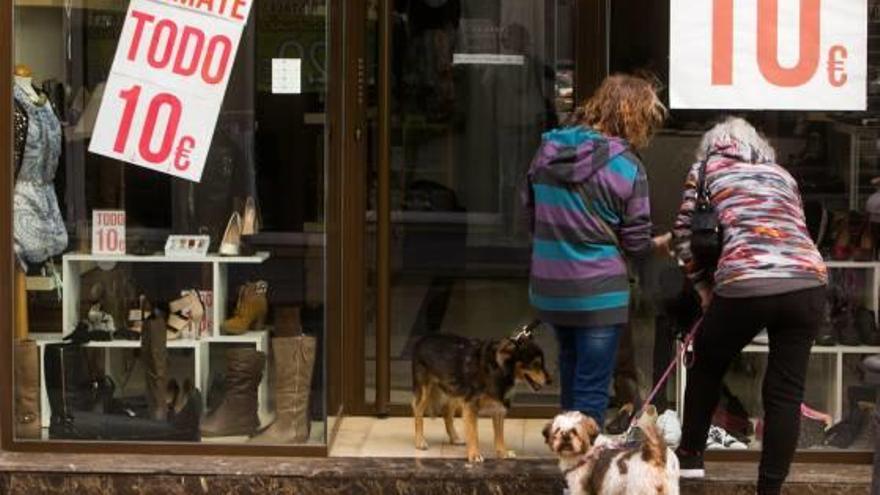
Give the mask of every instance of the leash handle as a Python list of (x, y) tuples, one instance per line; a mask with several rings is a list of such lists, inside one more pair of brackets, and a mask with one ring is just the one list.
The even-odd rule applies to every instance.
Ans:
[(695, 355), (692, 351), (689, 358), (687, 357), (689, 348), (695, 339), (702, 325), (703, 317), (701, 316), (693, 325), (691, 329), (677, 349), (676, 354), (661, 377), (644, 402), (638, 413), (633, 415), (630, 425), (624, 435), (628, 435), (632, 428), (637, 424), (638, 420), (651, 404), (660, 390), (670, 377), (679, 359), (682, 359), (685, 367), (690, 368), (693, 364), (695, 359)]

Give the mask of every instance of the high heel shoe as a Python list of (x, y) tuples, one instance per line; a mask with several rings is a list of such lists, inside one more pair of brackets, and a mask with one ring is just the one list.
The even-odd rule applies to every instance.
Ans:
[(197, 290), (190, 290), (185, 292), (183, 296), (176, 300), (169, 303), (169, 316), (167, 320), (168, 331), (167, 340), (174, 340), (182, 338), (195, 338), (199, 333), (199, 326), (205, 315), (205, 307)]
[(267, 293), (268, 285), (266, 281), (257, 281), (259, 282), (247, 283), (240, 287), (239, 291), (239, 295), (234, 314), (233, 316), (225, 321), (221, 327), (223, 331), (229, 334), (237, 335), (245, 333), (250, 330), (261, 328), (264, 326), (268, 309)]
[(240, 252), (242, 229), (242, 222), (241, 215), (236, 211), (234, 211), (231, 216), (221, 242), (219, 249), (219, 254), (223, 256), (238, 256)]
[(257, 234), (260, 230), (260, 222), (255, 200), (251, 195), (246, 200), (242, 216), (242, 222), (241, 235), (245, 236)]

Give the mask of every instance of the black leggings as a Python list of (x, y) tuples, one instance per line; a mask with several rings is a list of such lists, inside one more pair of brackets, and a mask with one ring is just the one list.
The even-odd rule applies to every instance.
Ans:
[(780, 295), (750, 298), (726, 298), (715, 296), (707, 312), (701, 329), (694, 344), (695, 360), (693, 368), (688, 371), (683, 427), (682, 448), (692, 452), (703, 452), (712, 416), (719, 399), (721, 382), (731, 362), (750, 341), (765, 327), (769, 332), (769, 351), (767, 369), (762, 386), (762, 398), (765, 415), (763, 443), (758, 485), (760, 493), (778, 493), (788, 474), (798, 440), (800, 424), (800, 406), (803, 400), (805, 380), (812, 345), (821, 321), (825, 302), (825, 288), (820, 287)]

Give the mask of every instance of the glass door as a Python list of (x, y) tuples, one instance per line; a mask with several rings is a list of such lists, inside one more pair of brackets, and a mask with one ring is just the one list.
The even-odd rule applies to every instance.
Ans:
[[(566, 121), (574, 106), (576, 18), (577, 0), (401, 0), (367, 1), (364, 58), (365, 112), (364, 229), (364, 403), (379, 413), (408, 414), (411, 397), (411, 357), (414, 344), (425, 335), (448, 333), (482, 339), (501, 339), (533, 317), (528, 301), (529, 242), (519, 195), (524, 175), (544, 131)], [(516, 395), (515, 404), (555, 406), (557, 389), (551, 388), (535, 393), (523, 387)], [(548, 330), (537, 334), (554, 374), (557, 350)]]

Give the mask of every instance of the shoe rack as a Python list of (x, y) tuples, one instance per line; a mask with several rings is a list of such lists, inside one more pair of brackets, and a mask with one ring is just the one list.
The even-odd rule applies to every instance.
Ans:
[[(841, 345), (829, 346), (814, 345), (811, 350), (813, 355), (823, 357), (823, 375), (832, 379), (822, 384), (826, 389), (826, 403), (832, 408), (828, 412), (834, 419), (835, 424), (843, 418), (845, 389), (844, 378), (844, 358), (848, 356), (858, 356), (865, 357), (876, 354), (880, 354), (880, 346), (870, 346), (866, 345), (852, 346)], [(867, 272), (863, 303), (865, 307), (873, 312), (876, 323), (880, 302), (880, 262), (838, 261), (825, 261), (829, 270), (863, 270)], [(684, 393), (686, 388), (687, 370), (679, 359), (678, 366), (678, 378), (676, 388), (677, 403), (679, 407), (679, 413), (683, 415), (684, 403)], [(769, 355), (769, 346), (754, 343), (744, 347), (742, 354)], [(818, 383), (808, 383), (808, 387), (817, 387)]]
[[(256, 350), (269, 353), (269, 328), (250, 332), (240, 335), (223, 335), (219, 327), (227, 317), (228, 297), (228, 270), (230, 265), (245, 264), (262, 264), (271, 256), (266, 252), (259, 252), (252, 256), (222, 256), (216, 255), (175, 257), (160, 255), (141, 256), (135, 255), (98, 256), (89, 254), (67, 254), (62, 257), (63, 298), (62, 303), (62, 333), (53, 335), (49, 334), (33, 335), (39, 347), (40, 362), (43, 362), (45, 346), (50, 343), (62, 342), (63, 338), (74, 330), (80, 318), (81, 275), (91, 270), (103, 268), (110, 269), (117, 263), (198, 264), (208, 264), (212, 265), (213, 325), (209, 335), (196, 339), (169, 340), (166, 347), (170, 350), (192, 349), (193, 375), (194, 383), (199, 387), (203, 401), (207, 401), (207, 393), (210, 381), (211, 344), (243, 344), (255, 346)], [(104, 342), (89, 342), (84, 346), (107, 349), (104, 359), (107, 371), (116, 369), (113, 349), (132, 349), (140, 347), (140, 341), (113, 340)], [(268, 384), (268, 370), (264, 369), (262, 380), (258, 389), (259, 413), (261, 424), (267, 424), (272, 418), (268, 408), (269, 391)], [(41, 373), (41, 404), (42, 424), (47, 428), (50, 421), (50, 410), (43, 373)]]

